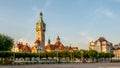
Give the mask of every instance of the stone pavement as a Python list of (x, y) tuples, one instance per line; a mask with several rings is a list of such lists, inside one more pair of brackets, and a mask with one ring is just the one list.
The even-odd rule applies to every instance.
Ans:
[(86, 63), (83, 63), (79, 64), (44, 64), (30, 65), (22, 65), (8, 66), (0, 66), (0, 68), (120, 68), (120, 63), (88, 63), (90, 64)]

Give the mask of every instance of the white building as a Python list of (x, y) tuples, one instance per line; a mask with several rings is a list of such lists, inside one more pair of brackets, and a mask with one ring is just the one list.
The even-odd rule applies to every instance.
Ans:
[(96, 50), (98, 52), (111, 53), (111, 49), (113, 48), (112, 43), (107, 41), (104, 37), (99, 37), (98, 40), (94, 41), (96, 42), (92, 41), (91, 40), (90, 45), (89, 49), (92, 50)]
[(13, 49), (12, 47), (12, 52), (19, 52), (19, 48), (16, 41), (15, 43), (14, 41)]
[(112, 51), (115, 56), (114, 57), (114, 59), (120, 59), (120, 43), (116, 45), (115, 44), (112, 50)]

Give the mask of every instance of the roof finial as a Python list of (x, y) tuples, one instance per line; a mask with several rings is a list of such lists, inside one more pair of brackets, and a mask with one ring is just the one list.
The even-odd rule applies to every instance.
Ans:
[(43, 22), (42, 18), (43, 20), (42, 16), (43, 18), (43, 14), (44, 13), (40, 12), (40, 20), (39, 20), (41, 24)]
[(40, 14), (41, 18), (43, 15), (43, 13), (41, 11)]

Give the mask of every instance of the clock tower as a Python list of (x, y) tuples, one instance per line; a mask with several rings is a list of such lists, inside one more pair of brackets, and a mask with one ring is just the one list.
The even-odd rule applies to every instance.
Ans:
[(37, 52), (40, 52), (45, 50), (45, 37), (46, 25), (43, 20), (43, 15), (41, 11), (40, 13), (40, 17), (37, 23), (36, 24), (36, 38), (35, 45), (37, 49)]

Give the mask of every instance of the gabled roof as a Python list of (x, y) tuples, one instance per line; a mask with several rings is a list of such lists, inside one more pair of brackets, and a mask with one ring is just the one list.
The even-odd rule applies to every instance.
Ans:
[(50, 44), (48, 45), (46, 45), (45, 49), (48, 50), (54, 50), (59, 49), (60, 50), (64, 50), (64, 46), (60, 44), (61, 45)]
[(27, 46), (29, 45), (21, 45), (23, 46), (19, 49), (22, 49), (23, 53), (26, 49), (28, 49), (30, 53), (31, 51), (31, 49)]
[(23, 52), (27, 49), (30, 51), (28, 52), (31, 52), (31, 48), (26, 44), (26, 45), (21, 44), (23, 43), (19, 43), (17, 44), (20, 51)]
[(45, 47), (46, 50), (55, 50), (56, 46), (55, 46), (51, 44), (47, 45)]
[(38, 40), (37, 40), (33, 43), (37, 43), (37, 44), (41, 42)]
[(103, 41), (107, 41), (104, 37), (100, 37), (99, 36), (98, 41), (102, 42)]

